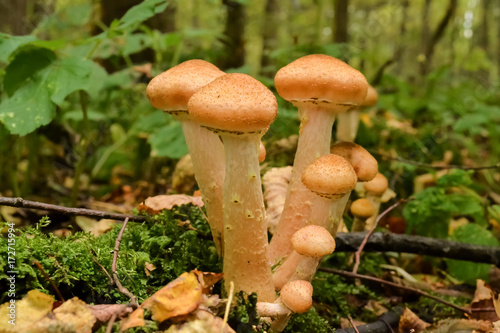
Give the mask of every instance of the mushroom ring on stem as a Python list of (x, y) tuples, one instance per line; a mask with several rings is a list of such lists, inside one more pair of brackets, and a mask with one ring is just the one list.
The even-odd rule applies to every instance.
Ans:
[(270, 264), (267, 259), (268, 242), (258, 156), (261, 138), (277, 115), (277, 104), (275, 96), (260, 82), (245, 74), (232, 73), (224, 75), (201, 89), (191, 97), (187, 107), (192, 118), (203, 126), (220, 135), (224, 144), (226, 168), (223, 193), (224, 227), (224, 251), (223, 271), (226, 282), (233, 281), (236, 291), (242, 290), (248, 293), (256, 292), (260, 301), (273, 301), (275, 297)]
[(303, 170), (318, 157), (329, 154), (332, 130), (336, 114), (345, 112), (360, 105), (365, 98), (368, 84), (364, 76), (358, 71), (341, 61), (326, 55), (316, 54), (303, 57), (280, 69), (276, 75), (275, 80), (276, 89), (281, 97), (295, 105), (299, 110), (299, 116), (301, 121), (298, 145), (294, 161), (292, 178), (290, 183), (284, 208), (275, 233), (270, 244), (270, 262), (275, 263), (286, 257), (293, 251), (290, 241), (293, 234), (300, 228), (305, 226), (311, 212), (311, 207), (316, 204), (316, 198), (304, 185), (301, 180)]
[(222, 234), (223, 228), (222, 193), (224, 174), (224, 151), (223, 146), (218, 136), (204, 128), (192, 120), (187, 111), (188, 101), (195, 92), (215, 79), (225, 74), (215, 66), (203, 60), (189, 60), (169, 69), (151, 80), (147, 87), (147, 95), (152, 105), (156, 108), (161, 109), (172, 115), (181, 122), (185, 138), (191, 157), (196, 178), (206, 210), (214, 241), (219, 254), (222, 255)]

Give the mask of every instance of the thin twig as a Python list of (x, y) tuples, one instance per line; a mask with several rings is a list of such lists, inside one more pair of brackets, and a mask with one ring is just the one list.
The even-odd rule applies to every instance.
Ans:
[(234, 294), (234, 282), (232, 281), (230, 281), (230, 288), (228, 297), (225, 311), (223, 321), (223, 323), (221, 327), (221, 333), (224, 333), (228, 320), (230, 309), (232, 301)]
[(369, 233), (367, 234), (366, 235), (357, 251), (355, 253), (355, 264), (352, 272), (356, 274), (359, 267), (361, 254), (361, 253), (371, 235), (373, 234), (379, 223), (381, 219), (391, 211), (397, 207), (404, 202), (407, 202), (413, 200), (411, 199), (402, 199), (392, 205), (384, 211), (377, 217), (373, 226)]
[(130, 298), (130, 304), (134, 309), (138, 307), (137, 299), (130, 291), (121, 284), (118, 278), (117, 271), (117, 261), (119, 249), (124, 231), (129, 220), (128, 216), (124, 221), (115, 243), (115, 247), (113, 251), (112, 272), (113, 279), (119, 290), (123, 294)]
[(110, 285), (113, 285), (114, 283), (113, 279), (106, 269), (103, 265), (99, 263), (95, 257), (97, 257), (96, 253), (91, 248), (91, 251), (90, 251), (93, 256), (92, 255), (92, 260), (101, 268), (108, 278), (110, 282)]
[(351, 316), (347, 316), (348, 319), (351, 325), (355, 331), (355, 332), (359, 333), (359, 331), (354, 323), (352, 318)]
[(118, 316), (114, 313), (113, 313), (109, 321), (107, 326), (106, 333), (110, 333), (112, 332), (112, 328), (114, 324), (117, 317)]
[(50, 277), (45, 271), (41, 265), (38, 261), (33, 261), (33, 262), (38, 269), (40, 270), (42, 274), (45, 278), (50, 284), (55, 291), (60, 301), (65, 302), (65, 300), (57, 286), (55, 284)]
[(126, 218), (132, 221), (142, 222), (146, 221), (146, 216), (139, 216), (116, 213), (113, 213), (83, 208), (73, 208), (27, 200), (18, 197), (16, 198), (0, 197), (0, 206), (6, 206), (36, 209), (54, 211), (64, 214), (71, 215), (87, 216), (92, 217), (97, 217), (122, 221)]
[(365, 280), (373, 281), (382, 284), (388, 285), (397, 288), (414, 292), (420, 295), (436, 301), (440, 303), (444, 304), (457, 310), (470, 315), (473, 311), (469, 309), (460, 307), (456, 305), (445, 300), (439, 298), (421, 290), (411, 287), (405, 286), (378, 278), (370, 276), (358, 274), (356, 273), (329, 268), (321, 267), (317, 270), (329, 273), (343, 276)]
[(477, 167), (473, 167), (461, 165), (435, 165), (427, 163), (411, 160), (406, 159), (398, 156), (392, 156), (380, 153), (372, 150), (367, 150), (372, 154), (380, 157), (385, 160), (390, 160), (412, 165), (418, 166), (424, 168), (434, 169), (441, 170), (450, 169), (473, 170), (478, 171), (482, 170), (495, 169), (500, 169), (500, 162), (494, 165), (482, 166)]

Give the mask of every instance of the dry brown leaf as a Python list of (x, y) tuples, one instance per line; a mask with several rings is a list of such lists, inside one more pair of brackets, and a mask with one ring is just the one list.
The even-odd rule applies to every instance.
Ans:
[(211, 292), (213, 286), (219, 281), (223, 278), (223, 273), (203, 272), (196, 270), (191, 271), (194, 272), (197, 276), (201, 286), (204, 294), (207, 294)]
[(290, 166), (280, 168), (272, 168), (264, 174), (262, 181), (264, 189), (264, 197), (267, 206), (266, 213), (266, 222), (271, 233), (274, 233), (284, 207), (288, 186), (291, 179), (293, 168)]
[(493, 291), (491, 295), (493, 300), (493, 305), (495, 309), (495, 311), (498, 317), (500, 318), (500, 295), (497, 295), (497, 297), (494, 296)]
[(199, 207), (203, 207), (203, 202), (201, 197), (195, 197), (182, 194), (176, 195), (159, 195), (154, 197), (150, 197), (145, 200), (144, 204), (141, 204), (137, 207), (139, 211), (145, 211), (150, 214), (158, 214), (162, 210), (166, 209), (170, 210), (175, 206), (179, 206), (187, 204), (192, 204)]
[(114, 220), (108, 219), (102, 219), (98, 221), (97, 220), (82, 216), (76, 216), (75, 221), (80, 228), (86, 233), (90, 232), (94, 236), (99, 236), (113, 229), (113, 228), (116, 223)]
[(428, 328), (423, 332), (428, 333), (443, 333), (460, 332), (491, 333), (493, 326), (491, 322), (486, 321), (462, 319), (444, 319), (434, 324)]
[(377, 316), (380, 316), (388, 311), (389, 310), (378, 301), (374, 300), (369, 300), (364, 308), (372, 312)]
[(121, 321), (120, 330), (120, 332), (124, 332), (126, 330), (130, 328), (137, 327), (141, 327), (145, 326), (144, 315), (144, 309), (142, 308), (138, 308), (133, 312), (131, 313), (129, 317)]
[[(492, 295), (492, 290), (486, 286), (483, 280), (478, 279), (476, 283), (476, 289), (475, 294), (473, 300), (471, 304), (471, 308), (475, 309), (480, 308), (490, 308), (494, 306), (494, 301)], [(499, 318), (495, 312), (484, 312), (473, 312), (471, 316), (472, 319), (481, 320), (485, 320), (489, 321), (494, 322), (499, 320)]]
[(219, 317), (215, 316), (208, 312), (203, 310), (198, 310), (191, 316), (190, 316), (186, 322), (181, 324), (176, 325), (172, 325), (169, 329), (164, 332), (169, 333), (232, 333), (236, 333), (230, 326), (226, 324), (222, 330), (223, 319)]
[(114, 315), (118, 316), (122, 316), (132, 311), (131, 307), (129, 307), (125, 304), (100, 304), (96, 305), (87, 305), (93, 315), (99, 323), (104, 323), (110, 320), (110, 318)]
[(147, 262), (145, 264), (144, 270), (145, 268), (145, 272), (148, 277), (152, 274), (149, 273), (157, 268), (152, 264)]
[(421, 332), (425, 329), (430, 326), (430, 324), (425, 322), (419, 318), (416, 314), (406, 307), (401, 316), (399, 324), (399, 331), (402, 332), (407, 332), (413, 329), (415, 333), (417, 333)]
[(140, 307), (152, 310), (152, 318), (159, 322), (169, 319), (181, 319), (198, 308), (202, 298), (202, 288), (197, 275), (194, 271), (188, 273), (184, 273), (175, 280), (171, 282), (157, 292), (143, 303)]
[(30, 290), (23, 299), (6, 302), (0, 306), (0, 319), (0, 332), (10, 333), (11, 332), (27, 332), (32, 325), (40, 320), (52, 311), (54, 298), (37, 290)]

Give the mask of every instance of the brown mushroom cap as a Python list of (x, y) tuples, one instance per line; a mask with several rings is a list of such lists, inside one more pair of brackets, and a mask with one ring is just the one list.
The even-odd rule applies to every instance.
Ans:
[(225, 74), (214, 65), (203, 60), (194, 59), (196, 60), (189, 60), (171, 68), (152, 79), (147, 87), (147, 95), (153, 107), (167, 111), (187, 110), (188, 101), (192, 95), (202, 87), (206, 85), (215, 79)]
[(362, 219), (366, 219), (370, 217), (374, 214), (375, 214), (375, 207), (371, 201), (367, 199), (363, 198), (354, 201), (351, 205), (350, 210), (353, 215)]
[(302, 174), (302, 182), (311, 191), (323, 197), (334, 199), (339, 198), (355, 188), (357, 181), (357, 177), (355, 171), (349, 162), (344, 158), (338, 155), (330, 154), (318, 158), (306, 167)]
[(279, 95), (291, 102), (300, 101), (308, 101), (316, 103), (330, 103), (339, 105), (360, 106), (364, 100), (367, 92), (368, 84), (363, 74), (341, 61), (328, 55), (316, 54), (312, 54), (298, 59), (289, 64), (278, 71), (275, 77), (275, 85)]
[(388, 187), (388, 181), (386, 177), (382, 174), (381, 173), (377, 173), (376, 177), (370, 181), (363, 183), (363, 185), (365, 190), (368, 194), (372, 194), (377, 196), (381, 196), (386, 190)]
[(310, 282), (303, 280), (295, 280), (289, 282), (282, 287), (280, 295), (282, 303), (291, 310), (296, 313), (303, 313), (308, 311), (312, 306), (312, 302), (313, 288)]
[(366, 108), (371, 107), (377, 104), (378, 100), (378, 94), (375, 88), (370, 85), (369, 84), (366, 96), (361, 106)]
[(323, 227), (315, 225), (310, 225), (300, 229), (294, 233), (291, 240), (294, 250), (298, 253), (304, 256), (318, 258), (330, 254), (335, 250), (335, 241), (331, 234)]
[(331, 146), (330, 151), (333, 154), (339, 155), (343, 157), (350, 162), (354, 169), (358, 178), (358, 181), (370, 181), (377, 175), (378, 171), (378, 163), (376, 159), (365, 149), (359, 145), (351, 142), (338, 142)]
[(231, 73), (218, 78), (195, 93), (188, 102), (188, 108), (191, 118), (202, 125), (216, 132), (228, 132), (236, 134), (259, 132), (266, 130), (273, 121), (277, 115), (277, 102), (274, 94), (261, 83), (249, 75), (237, 73)]

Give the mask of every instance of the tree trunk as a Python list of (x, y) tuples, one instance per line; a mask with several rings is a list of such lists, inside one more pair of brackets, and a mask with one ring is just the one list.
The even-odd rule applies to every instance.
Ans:
[[(426, 75), (431, 67), (432, 59), (434, 54), (435, 48), (440, 39), (444, 36), (444, 32), (451, 21), (455, 13), (458, 4), (458, 0), (450, 0), (448, 7), (438, 26), (428, 41), (425, 48), (424, 53), (424, 60), (421, 64), (421, 73), (423, 76)], [(427, 0), (425, 1), (431, 1)]]
[[(491, 0), (482, 0), (482, 15), (481, 24), (478, 28), (478, 45), (485, 53), (489, 60), (490, 59), (489, 34), (489, 26), (490, 28), (489, 17), (491, 8), (490, 3), (491, 5)], [(489, 86), (490, 80), (490, 71), (486, 69), (481, 68), (478, 73), (481, 83), (485, 85), (485, 86)]]
[(422, 55), (419, 59), (420, 63), (420, 71), (421, 75), (425, 75), (427, 68), (426, 64), (427, 60), (424, 56), (426, 55), (426, 50), (429, 43), (430, 25), (430, 8), (432, 0), (425, 0), (423, 4), (422, 12), (421, 31), (421, 43)]
[(43, 17), (48, 15), (53, 12), (54, 4), (47, 4), (44, 2), (37, 0), (0, 0), (0, 31), (14, 35), (26, 35), (30, 33), (42, 19)]
[(348, 26), (348, 8), (349, 0), (334, 0), (334, 13), (333, 32), (334, 30), (333, 39), (334, 43), (348, 43), (349, 39)]
[(225, 45), (223, 54), (218, 61), (218, 66), (223, 70), (240, 67), (244, 65), (245, 59), (244, 35), (245, 29), (246, 13), (245, 6), (236, 1), (230, 0), (223, 0), (223, 4), (225, 7), (227, 13), (224, 34), (227, 39), (223, 41)]
[(406, 42), (405, 44), (406, 32), (406, 23), (408, 19), (408, 14), (409, 0), (403, 0), (401, 3), (401, 9), (402, 13), (401, 14), (400, 33), (399, 38), (400, 42), (396, 48), (395, 54), (396, 68), (396, 74), (400, 76), (404, 69), (405, 59), (405, 48)]
[(270, 53), (278, 47), (278, 30), (280, 9), (280, 5), (278, 0), (267, 0), (265, 11), (265, 17), (263, 33), (263, 51), (261, 61), (261, 66), (263, 70), (263, 75), (272, 74), (265, 68), (272, 64), (270, 57)]

